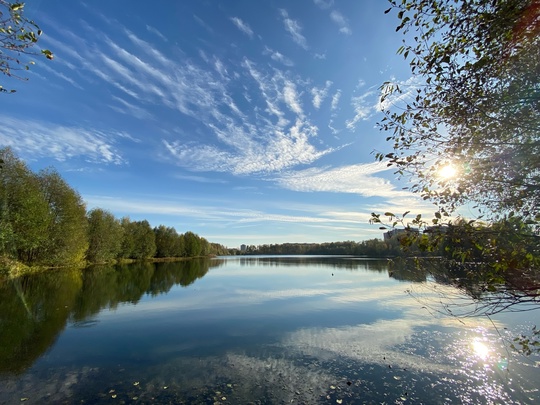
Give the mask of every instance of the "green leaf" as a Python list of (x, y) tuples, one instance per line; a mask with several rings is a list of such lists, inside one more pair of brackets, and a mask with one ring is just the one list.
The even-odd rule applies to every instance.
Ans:
[(49, 50), (47, 49), (45, 49), (40, 51), (42, 52), (40, 53), (44, 54), (47, 59), (52, 60), (54, 57), (53, 53)]
[(15, 3), (10, 6), (11, 11), (17, 11), (23, 9), (24, 5), (23, 3)]

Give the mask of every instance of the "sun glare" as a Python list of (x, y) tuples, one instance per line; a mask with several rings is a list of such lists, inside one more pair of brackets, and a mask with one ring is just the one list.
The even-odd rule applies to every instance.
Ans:
[(457, 175), (457, 171), (455, 167), (451, 164), (447, 164), (439, 169), (439, 176), (443, 178), (444, 179), (449, 179), (453, 178)]
[(487, 360), (485, 359), (487, 358), (489, 353), (489, 349), (487, 345), (477, 340), (473, 341), (472, 346), (474, 352), (476, 356), (483, 360)]

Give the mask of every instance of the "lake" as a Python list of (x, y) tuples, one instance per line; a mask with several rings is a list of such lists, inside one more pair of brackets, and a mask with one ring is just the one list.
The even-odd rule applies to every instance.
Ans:
[(122, 404), (126, 403), (277, 404), (297, 404), (426, 403), (430, 404), (477, 403), (540, 403), (540, 372), (538, 356), (524, 356), (508, 349), (509, 340), (540, 323), (539, 311), (505, 313), (490, 317), (459, 318), (439, 313), (441, 296), (453, 298), (456, 308), (463, 309), (477, 304), (461, 292), (413, 270), (389, 270), (387, 262), (350, 257), (293, 256), (289, 257), (230, 257), (170, 263), (138, 264), (67, 271), (54, 271), (0, 282), (0, 403)]

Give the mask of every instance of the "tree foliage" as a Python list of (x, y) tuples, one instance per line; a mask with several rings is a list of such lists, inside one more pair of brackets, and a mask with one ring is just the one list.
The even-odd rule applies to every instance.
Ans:
[(399, 256), (403, 254), (400, 248), (400, 242), (396, 239), (385, 241), (376, 238), (357, 242), (353, 241), (327, 242), (325, 243), (290, 243), (276, 244), (250, 245), (243, 251), (232, 250), (228, 254), (261, 255), (351, 255), (364, 256), (372, 258), (385, 258)]
[[(416, 181), (411, 190), (437, 203), (445, 213), (467, 203), (473, 203), (484, 209), (485, 216), (490, 219), (513, 212), (530, 221), (539, 221), (540, 193), (540, 2), (536, 0), (471, 0), (465, 1), (443, 0), (390, 0), (392, 10), (396, 10), (399, 21), (397, 30), (404, 33), (403, 45), (398, 51), (410, 63), (413, 79), (406, 84), (388, 82), (384, 84), (381, 102), (385, 116), (379, 124), (381, 129), (389, 133), (388, 139), (393, 145), (393, 152), (376, 154), (379, 160), (388, 159), (400, 174), (410, 174)], [(450, 179), (440, 176), (440, 169), (450, 163), (458, 170), (456, 176)]]
[(48, 207), (42, 194), (37, 176), (23, 162), (17, 158), (9, 148), (0, 149), (0, 156), (4, 162), (4, 166), (0, 172), (0, 176), (1, 217), (2, 226), (0, 231), (2, 242), (2, 249), (1, 254), (27, 263), (35, 261), (40, 250), (46, 241), (47, 237), (47, 227)]
[[(387, 159), (400, 175), (410, 175), (416, 183), (410, 189), (439, 206), (433, 219), (427, 220), (420, 216), (408, 221), (391, 213), (372, 215), (372, 222), (383, 224), (383, 228), (403, 225), (420, 229), (420, 233), (412, 233), (401, 241), (406, 246), (416, 245), (423, 250), (432, 251), (442, 242), (446, 258), (461, 262), (484, 262), (483, 277), (497, 281), (506, 275), (519, 273), (526, 277), (537, 273), (540, 256), (538, 230), (540, 219), (540, 33), (540, 2), (536, 0), (473, 0), (465, 1), (443, 0), (388, 0), (400, 21), (396, 29), (404, 34), (403, 46), (397, 51), (409, 61), (415, 84), (407, 87), (394, 83), (383, 84), (382, 104), (385, 115), (379, 125), (382, 130), (389, 132), (387, 140), (393, 143), (393, 152), (376, 154), (379, 160)], [(477, 206), (483, 215), (473, 220), (448, 220), (449, 215), (464, 204)], [(457, 170), (454, 177), (444, 177), (440, 170), (450, 163)], [(443, 231), (433, 232), (433, 227), (442, 225)]]
[[(26, 80), (19, 71), (29, 70), (30, 66), (35, 63), (28, 57), (39, 55), (40, 53), (48, 59), (53, 59), (53, 55), (51, 51), (46, 49), (36, 52), (32, 49), (36, 44), (42, 32), (38, 25), (33, 21), (24, 16), (24, 3), (15, 3), (3, 0), (0, 0), (0, 72), (9, 77)], [(0, 85), (0, 92), (9, 92), (4, 87)], [(10, 93), (16, 90), (9, 90)]]
[(161, 225), (153, 229), (155, 234), (156, 252), (156, 257), (164, 258), (167, 257), (178, 257), (183, 256), (183, 250), (182, 243), (181, 239), (176, 230), (172, 227), (168, 227)]
[(114, 260), (119, 256), (122, 245), (122, 241), (124, 236), (124, 230), (121, 225), (119, 220), (116, 219), (113, 214), (100, 208), (96, 208), (87, 213), (88, 227), (88, 241), (89, 245), (86, 254), (87, 260), (92, 263), (106, 263)]
[(126, 217), (118, 220), (111, 213), (97, 207), (87, 213), (85, 205), (80, 195), (66, 183), (57, 171), (51, 168), (35, 173), (31, 171), (23, 161), (16, 157), (10, 148), (1, 148), (0, 153), (0, 161), (3, 165), (0, 169), (0, 270), (10, 267), (15, 261), (26, 265), (51, 266), (64, 266), (81, 265), (87, 263), (104, 263), (122, 259), (146, 260), (155, 257), (190, 257), (226, 254), (228, 249), (218, 244), (211, 244), (205, 239), (191, 232), (179, 235), (174, 228), (161, 225), (153, 229), (147, 220), (133, 221)]
[(62, 265), (77, 264), (83, 262), (88, 247), (87, 238), (87, 230), (86, 207), (80, 195), (65, 182), (55, 169), (46, 169), (38, 173), (41, 193), (48, 207), (46, 241), (41, 252), (42, 256), (39, 260), (50, 265)]
[(54, 170), (48, 169), (37, 174), (32, 172), (26, 165), (15, 156), (9, 148), (0, 149), (0, 157), (6, 162), (0, 173), (0, 249), (0, 254), (27, 263), (55, 266), (80, 263), (83, 259), (86, 248), (86, 210), (81, 198)]
[[(403, 215), (373, 213), (371, 222), (383, 225), (382, 229), (403, 227), (409, 231), (400, 241), (405, 249), (413, 247), (442, 256), (440, 261), (416, 261), (417, 265), (426, 268), (436, 278), (444, 273), (451, 284), (474, 299), (475, 308), (465, 315), (490, 314), (520, 308), (539, 307), (540, 299), (540, 209), (540, 0), (389, 0), (391, 6), (386, 12), (396, 12), (398, 20), (396, 31), (403, 33), (403, 45), (397, 50), (409, 63), (413, 77), (405, 82), (387, 82), (382, 85), (381, 105), (384, 115), (378, 127), (387, 133), (392, 151), (376, 153), (376, 158), (395, 168), (397, 173), (412, 180), (411, 190), (438, 206), (434, 217), (428, 220), (419, 215), (410, 219)], [(478, 217), (449, 219), (462, 206), (479, 209)], [(458, 305), (443, 304), (449, 313), (462, 307)], [(444, 175), (444, 168), (452, 166), (454, 174)], [(451, 297), (445, 297), (438, 302), (451, 301)], [(436, 266), (444, 266), (445, 272), (438, 271)]]
[(132, 221), (126, 217), (121, 219), (124, 237), (120, 257), (124, 258), (139, 259), (145, 259), (153, 257), (156, 252), (155, 235), (148, 221), (144, 220), (140, 221)]

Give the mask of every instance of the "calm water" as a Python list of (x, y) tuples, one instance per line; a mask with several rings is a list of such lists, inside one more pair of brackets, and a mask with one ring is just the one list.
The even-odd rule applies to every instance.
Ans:
[[(432, 404), (469, 403), (540, 403), (538, 357), (523, 357), (505, 349), (508, 340), (540, 321), (538, 311), (501, 315), (491, 322), (488, 318), (458, 319), (437, 314), (437, 291), (456, 293), (450, 286), (436, 287), (422, 273), (388, 270), (386, 262), (342, 257), (240, 257), (175, 263), (141, 264), (112, 268), (55, 272), (0, 283), (0, 404), (83, 403), (225, 403), (239, 404), (330, 403), (425, 403)], [(411, 289), (422, 302), (405, 292)], [(456, 295), (461, 305), (467, 301)]]

